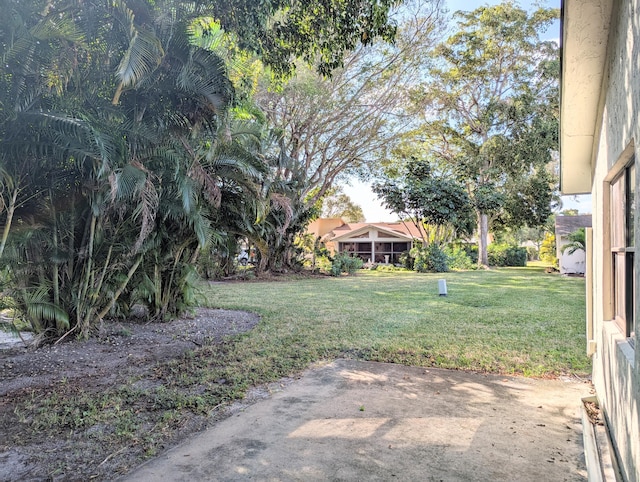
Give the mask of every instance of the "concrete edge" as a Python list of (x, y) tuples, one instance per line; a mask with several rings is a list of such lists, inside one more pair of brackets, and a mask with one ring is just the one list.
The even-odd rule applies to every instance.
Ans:
[(584, 451), (588, 477), (588, 482), (618, 482), (622, 480), (615, 461), (606, 426), (592, 423), (587, 413), (585, 406), (585, 402), (591, 402), (600, 405), (596, 396), (589, 396), (581, 399), (581, 404)]

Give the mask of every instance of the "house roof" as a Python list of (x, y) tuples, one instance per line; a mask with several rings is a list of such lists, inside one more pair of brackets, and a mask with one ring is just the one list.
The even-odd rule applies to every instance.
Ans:
[(561, 193), (566, 194), (582, 194), (591, 192), (593, 161), (596, 149), (594, 145), (598, 136), (598, 121), (601, 110), (601, 93), (604, 80), (609, 30), (611, 23), (613, 0), (563, 0), (562, 5), (561, 37), (562, 57), (560, 119), (560, 161)]
[(336, 228), (327, 234), (327, 238), (331, 241), (344, 238), (348, 238), (359, 234), (371, 229), (375, 229), (386, 232), (393, 236), (397, 236), (407, 239), (421, 239), (422, 237), (419, 229), (411, 223), (406, 224), (402, 223), (346, 223)]
[(592, 217), (591, 213), (586, 215), (566, 216), (557, 216), (555, 222), (555, 227), (556, 239), (562, 236), (566, 236), (574, 232), (580, 228), (592, 226)]

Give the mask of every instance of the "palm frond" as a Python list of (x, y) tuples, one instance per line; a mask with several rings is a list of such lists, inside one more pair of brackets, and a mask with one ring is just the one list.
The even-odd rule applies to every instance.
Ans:
[(196, 187), (192, 179), (188, 177), (183, 177), (179, 183), (179, 195), (182, 202), (182, 206), (185, 213), (190, 213), (194, 211), (196, 206), (198, 197)]
[(294, 216), (293, 208), (291, 199), (286, 196), (276, 193), (270, 195), (271, 206), (275, 210), (282, 211), (285, 215), (285, 220), (277, 229), (280, 234), (284, 234), (286, 230), (290, 224)]
[(16, 38), (4, 55), (6, 62), (15, 60), (20, 61), (22, 66), (27, 65), (33, 57), (33, 53), (35, 42), (30, 37), (22, 37)]
[(153, 182), (151, 176), (147, 176), (144, 184), (140, 192), (139, 200), (136, 208), (134, 212), (134, 217), (140, 219), (140, 231), (133, 247), (133, 253), (139, 252), (148, 236), (152, 233), (155, 228), (155, 221), (158, 210), (159, 202), (159, 195)]
[(221, 198), (221, 191), (220, 186), (215, 177), (210, 174), (207, 170), (205, 170), (201, 163), (197, 161), (193, 162), (188, 174), (194, 181), (202, 187), (204, 195), (208, 202), (216, 208), (220, 206)]
[(120, 156), (118, 152), (118, 147), (112, 135), (97, 127), (98, 121), (94, 123), (84, 119), (52, 112), (31, 112), (23, 114), (26, 120), (31, 120), (41, 129), (40, 144), (26, 140), (30, 145), (46, 149), (36, 153), (48, 155), (47, 148), (60, 152), (63, 157), (72, 157), (82, 163), (86, 158), (99, 162), (97, 174), (101, 176), (110, 172), (112, 166)]
[(211, 229), (211, 225), (210, 221), (206, 218), (200, 210), (197, 210), (189, 216), (189, 223), (191, 226), (198, 241), (199, 246), (204, 246), (207, 242)]
[(48, 324), (47, 321), (54, 322), (59, 333), (69, 328), (69, 315), (60, 307), (50, 301), (50, 296), (48, 286), (41, 286), (30, 290), (24, 289), (19, 291), (19, 298), (21, 298), (22, 304), (21, 309), (25, 311), (34, 328), (39, 328), (42, 332)]
[(571, 233), (567, 237), (568, 243), (562, 246), (561, 251), (563, 253), (568, 252), (569, 256), (579, 250), (586, 251), (586, 232), (585, 228), (578, 228), (577, 230)]
[(212, 17), (207, 17), (201, 16), (194, 19), (186, 26), (186, 30), (190, 43), (206, 50), (215, 51), (221, 46), (225, 38), (225, 33), (218, 22)]
[(115, 202), (119, 199), (130, 199), (134, 197), (137, 192), (139, 192), (146, 181), (146, 173), (133, 164), (129, 163), (122, 168), (114, 171), (110, 174), (109, 178), (111, 189), (111, 202)]
[(118, 67), (116, 74), (120, 81), (122, 87), (128, 87), (133, 86), (146, 76), (152, 73), (160, 64), (164, 55), (164, 51), (160, 42), (153, 31), (142, 28), (136, 28), (130, 41), (129, 46), (122, 59)]
[(216, 111), (222, 110), (230, 104), (233, 94), (233, 90), (230, 82), (227, 76), (224, 61), (212, 52), (208, 52), (202, 49), (193, 48), (190, 53), (190, 57), (184, 65), (179, 74), (177, 80), (177, 86), (186, 92), (205, 99)]
[(78, 28), (73, 19), (64, 12), (56, 12), (48, 15), (30, 29), (30, 33), (34, 38), (42, 41), (54, 39), (66, 40), (75, 43), (80, 43), (84, 42), (85, 38), (84, 32)]
[(218, 173), (223, 177), (237, 177), (233, 174), (239, 174), (240, 178), (244, 178), (248, 181), (255, 181), (260, 179), (264, 171), (261, 167), (249, 162), (247, 158), (236, 154), (232, 151), (227, 151), (218, 154), (207, 163), (207, 167), (213, 171)]

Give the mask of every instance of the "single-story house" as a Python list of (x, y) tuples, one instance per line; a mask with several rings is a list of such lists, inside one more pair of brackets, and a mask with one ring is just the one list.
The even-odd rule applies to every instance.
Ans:
[(592, 221), (590, 213), (585, 215), (565, 216), (557, 216), (555, 221), (556, 255), (559, 261), (560, 274), (584, 274), (586, 266), (586, 254), (583, 249), (579, 249), (570, 254), (570, 249), (563, 251), (563, 247), (570, 243), (569, 236), (581, 228), (592, 227)]
[[(640, 158), (640, 0), (563, 0), (562, 5), (562, 59), (560, 133), (561, 190), (563, 194), (592, 194), (592, 228), (586, 228), (586, 317), (587, 351), (593, 358), (592, 381), (612, 446), (613, 460), (619, 471), (619, 479), (626, 481), (640, 481), (640, 350), (637, 302), (640, 285), (640, 257), (635, 257), (635, 239), (640, 239), (640, 224), (635, 193), (639, 188), (636, 172)], [(591, 480), (601, 480), (596, 468), (586, 459)]]
[(400, 264), (400, 257), (403, 252), (410, 250), (414, 242), (422, 240), (422, 236), (418, 228), (411, 223), (346, 223), (340, 218), (320, 218), (311, 223), (307, 231), (320, 239), (332, 253), (347, 253), (359, 257), (365, 262), (388, 264)]

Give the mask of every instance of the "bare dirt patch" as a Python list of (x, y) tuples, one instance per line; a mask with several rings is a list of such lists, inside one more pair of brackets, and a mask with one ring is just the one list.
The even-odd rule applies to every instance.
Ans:
[[(209, 363), (215, 366), (215, 353), (233, 343), (229, 337), (251, 330), (260, 319), (254, 313), (200, 308), (193, 317), (157, 324), (134, 322), (104, 323), (92, 340), (72, 341), (36, 349), (21, 346), (0, 350), (0, 480), (112, 480), (161, 450), (202, 429), (216, 417), (215, 410), (235, 398), (227, 380), (181, 380), (195, 372), (183, 373), (184, 363)], [(214, 407), (210, 402), (223, 400)]]

